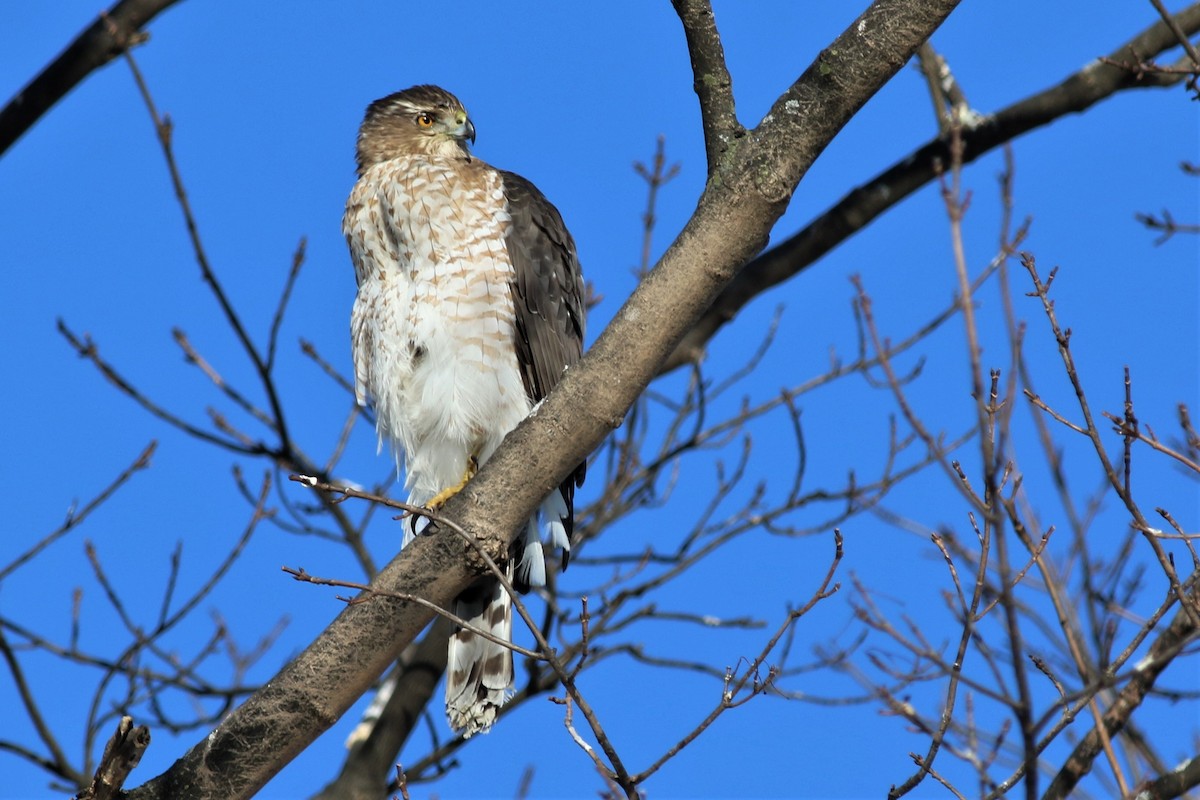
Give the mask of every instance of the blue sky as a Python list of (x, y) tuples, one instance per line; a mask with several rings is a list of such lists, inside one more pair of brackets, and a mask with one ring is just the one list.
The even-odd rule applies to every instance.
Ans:
[[(347, 398), (297, 350), (302, 336), (344, 372), (349, 370), (348, 318), (355, 287), (340, 228), (341, 209), (353, 180), (353, 138), (367, 102), (413, 83), (436, 82), (459, 94), (476, 124), (480, 157), (532, 179), (561, 210), (577, 241), (584, 269), (604, 299), (588, 323), (593, 339), (634, 286), (646, 191), (630, 164), (650, 159), (658, 135), (682, 170), (662, 194), (654, 251), (660, 254), (690, 215), (704, 181), (703, 144), (683, 35), (669, 3), (264, 3), (245, 8), (192, 0), (161, 15), (136, 55), (160, 109), (174, 120), (176, 154), (210, 259), (256, 340), (262, 342), (298, 239), (308, 238), (307, 262), (280, 338), (280, 383), (302, 448), (327, 454), (347, 412)], [(250, 386), (253, 375), (200, 279), (151, 126), (126, 65), (117, 61), (91, 76), (0, 159), (0, 258), (6, 278), (0, 309), (8, 346), (0, 349), (1, 478), (12, 499), (0, 543), (0, 565), (61, 522), (73, 501), (93, 497), (153, 438), (160, 444), (152, 467), (76, 531), (0, 585), (0, 610), (50, 639), (68, 639), (72, 589), (84, 589), (81, 645), (115, 656), (123, 640), (83, 554), (88, 539), (140, 620), (152, 621), (176, 543), (184, 550), (183, 590), (194, 589), (233, 544), (250, 515), (229, 474), (235, 463), (256, 477), (263, 467), (185, 439), (117, 393), (55, 333), (56, 319), (93, 336), (103, 354), (158, 402), (202, 426), (218, 396), (172, 343), (178, 326), (231, 383)], [(1181, 221), (1200, 219), (1196, 179), (1178, 171), (1180, 160), (1200, 161), (1196, 107), (1178, 90), (1128, 92), (1015, 142), (1017, 215), (1034, 217), (1029, 242), (1044, 273), (1059, 264), (1057, 305), (1098, 408), (1120, 410), (1122, 366), (1132, 368), (1139, 416), (1163, 435), (1173, 433), (1174, 405), (1199, 398), (1197, 240), (1179, 237), (1159, 247), (1132, 215), (1167, 208)], [(744, 394), (757, 402), (823, 371), (831, 353), (854, 354), (850, 275), (861, 274), (888, 335), (898, 339), (950, 302), (955, 286), (945, 214), (935, 187), (927, 187), (837, 249), (814, 268), (756, 301), (713, 342), (704, 372), (717, 379), (734, 371), (783, 307), (777, 339), (760, 368), (712, 412), (732, 413)], [(873, 705), (832, 706), (761, 698), (728, 714), (646, 786), (651, 796), (877, 796), (912, 772), (908, 752), (925, 744)], [(964, 3), (934, 38), (977, 110), (987, 113), (1060, 80), (1155, 20), (1148, 2), (1061, 3)], [(216, 609), (247, 647), (285, 615), (289, 627), (250, 678), (264, 681), (340, 610), (332, 592), (293, 583), (277, 570), (282, 563), (330, 576), (360, 577), (346, 552), (263, 526), (223, 586), (171, 644), (186, 654), (211, 630), (208, 612)], [(742, 122), (751, 126), (863, 4), (715, 2)], [(842, 592), (800, 624), (796, 659), (805, 660), (812, 644), (852, 638), (851, 573), (886, 596), (897, 614), (921, 615), (932, 639), (955, 636), (944, 615), (926, 613), (947, 586), (945, 571), (927, 542), (870, 516), (848, 522)], [(661, 598), (662, 606), (729, 617), (752, 613), (773, 625), (814, 590), (833, 547), (826, 531), (801, 539), (750, 536)], [(921, 76), (906, 68), (848, 125), (805, 178), (773, 237), (777, 242), (933, 134), (933, 116)], [(533, 764), (532, 797), (591, 796), (601, 784), (561, 727), (561, 708), (537, 701), (461, 754), (462, 767), (416, 796), (511, 796), (529, 763)], [(586, 676), (583, 686), (633, 770), (644, 767), (708, 711), (721, 687), (712, 680), (652, 670), (614, 659)], [(801, 398), (809, 454), (805, 486), (837, 488), (850, 469), (869, 476), (885, 454), (889, 398), (857, 379)], [(96, 2), (63, 1), (11, 21), (0, 51), (0, 96), (10, 97), (93, 18)], [(961, 325), (951, 324), (922, 347), (927, 372), (911, 391), (922, 412), (953, 433), (970, 421)], [(63, 746), (76, 753), (98, 676), (30, 653), (23, 660)], [(713, 486), (711, 457), (688, 458), (672, 503), (624, 522), (603, 546), (615, 552), (679, 535)], [(761, 648), (763, 631), (701, 633), (660, 623), (635, 629), (653, 653), (731, 665)], [(997, 249), (999, 155), (993, 153), (968, 168), (967, 262), (978, 272)], [(333, 776), (354, 711), (278, 776), (263, 796), (296, 797), (315, 791)], [(926, 524), (965, 530), (965, 508), (936, 474), (897, 491), (888, 508)], [(753, 426), (752, 479), (784, 492), (797, 456), (779, 416)], [(1164, 505), (1194, 531), (1196, 487), (1165, 463), (1142, 457), (1137, 474), (1149, 507)], [(1070, 400), (1045, 323), (1017, 294), (1043, 396), (1064, 408)], [(1154, 709), (1157, 730), (1179, 732), (1163, 749), (1169, 763), (1183, 755), (1199, 726), (1195, 703)], [(339, 470), (365, 484), (382, 479), (388, 466), (363, 425)], [(200, 736), (158, 731), (131, 784), (158, 774)], [(2, 753), (6, 797), (45, 796), (46, 775)], [(985, 363), (1008, 369), (995, 294), (983, 300)], [(1063, 440), (1079, 491), (1098, 485), (1099, 475), (1078, 441)], [(854, 692), (845, 679), (813, 673), (786, 687), (822, 697)], [(378, 561), (388, 560), (399, 540), (381, 517), (368, 542)], [(1095, 535), (1118, 537), (1126, 524), (1111, 496)], [(16, 707), (8, 678), (0, 681), (0, 705)], [(597, 574), (581, 567), (566, 576), (583, 586)], [(1014, 445), (1029, 458), (1036, 455), (1028, 438)], [(1047, 494), (1045, 520), (1061, 512)], [(816, 525), (823, 511), (793, 520)]]

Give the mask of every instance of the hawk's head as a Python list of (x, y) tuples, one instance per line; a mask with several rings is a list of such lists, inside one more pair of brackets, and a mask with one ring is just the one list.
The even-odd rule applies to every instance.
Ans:
[(474, 142), (475, 130), (462, 103), (451, 93), (433, 85), (418, 85), (377, 100), (368, 107), (357, 141), (357, 162), (360, 175), (370, 165), (406, 155), (423, 154), (470, 160), (466, 139)]

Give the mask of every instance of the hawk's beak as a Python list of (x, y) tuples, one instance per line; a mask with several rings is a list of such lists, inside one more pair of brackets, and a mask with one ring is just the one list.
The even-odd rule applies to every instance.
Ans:
[(476, 131), (473, 124), (464, 112), (459, 112), (456, 119), (457, 125), (452, 131), (452, 135), (460, 140), (469, 140), (473, 146), (475, 142), (476, 136)]

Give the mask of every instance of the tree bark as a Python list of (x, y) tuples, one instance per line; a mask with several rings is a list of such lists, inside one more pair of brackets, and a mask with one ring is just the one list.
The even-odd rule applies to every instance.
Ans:
[(444, 617), (435, 621), (407, 661), (402, 658), (398, 668), (397, 686), (367, 738), (351, 749), (337, 778), (314, 796), (317, 800), (377, 800), (385, 795), (397, 756), (430, 699), (446, 667), (448, 639), (453, 627)]

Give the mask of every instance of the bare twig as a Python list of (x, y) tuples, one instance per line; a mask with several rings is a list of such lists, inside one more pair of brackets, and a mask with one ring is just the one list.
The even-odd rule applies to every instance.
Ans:
[(696, 739), (726, 711), (767, 690), (771, 685), (776, 674), (773, 667), (765, 678), (760, 680), (760, 670), (781, 640), (812, 608), (838, 591), (841, 585), (832, 583), (843, 554), (843, 541), (840, 531), (834, 530), (835, 551), (825, 576), (804, 606), (791, 611), (760, 652), (739, 676), (727, 673), (726, 685), (717, 704), (697, 725), (647, 768), (633, 777), (634, 784), (642, 783)]
[[(256, 370), (271, 409), (274, 429), (278, 432), (283, 452), (290, 450), (290, 438), (284, 416), (282, 404), (271, 375), (271, 364), (261, 354), (251, 339), (208, 259), (172, 147), (172, 124), (169, 119), (160, 116), (147, 84), (132, 54), (126, 50), (124, 55), (150, 116), (166, 162), (177, 200), (183, 215), (195, 257), (203, 278), (210, 288), (227, 322)], [(303, 247), (293, 260), (293, 268), (278, 311), (281, 316), (293, 280), (302, 262)]]
[(657, 138), (655, 153), (649, 167), (639, 161), (634, 161), (634, 170), (647, 183), (647, 205), (642, 217), (643, 225), (643, 237), (641, 253), (637, 274), (644, 277), (652, 265), (651, 254), (652, 238), (657, 219), (656, 212), (658, 193), (667, 184), (678, 175), (680, 168), (678, 163), (666, 167), (665, 146), (665, 137), (661, 135)]
[(138, 472), (149, 467), (151, 458), (156, 448), (157, 442), (151, 441), (131, 464), (95, 497), (78, 509), (73, 503), (62, 525), (44, 536), (25, 552), (15, 558), (0, 571), (0, 581), (30, 561), (46, 548), (79, 526), (92, 512), (106, 501)]

